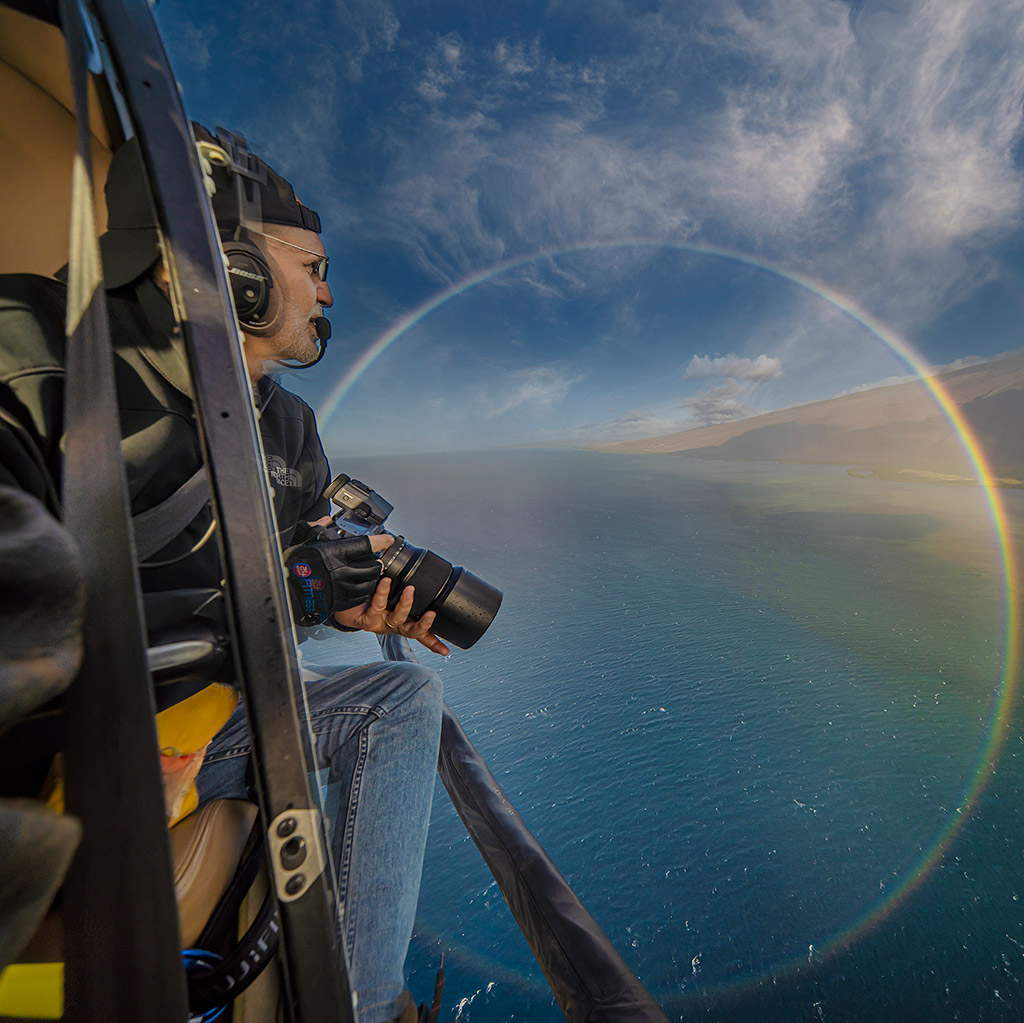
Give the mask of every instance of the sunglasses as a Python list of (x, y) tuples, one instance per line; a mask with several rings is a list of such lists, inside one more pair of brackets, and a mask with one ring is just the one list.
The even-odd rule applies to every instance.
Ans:
[(254, 231), (252, 232), (280, 244), (304, 252), (315, 257), (315, 262), (308, 264), (315, 276), (322, 282), (326, 283), (329, 263), (329, 257), (295, 244), (285, 241), (279, 237), (266, 234), (262, 232)]

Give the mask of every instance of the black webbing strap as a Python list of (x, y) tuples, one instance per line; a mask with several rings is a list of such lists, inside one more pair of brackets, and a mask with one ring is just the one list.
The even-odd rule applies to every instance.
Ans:
[(209, 482), (205, 467), (201, 467), (164, 501), (152, 508), (132, 516), (132, 526), (138, 560), (144, 561), (182, 533), (211, 498)]
[(280, 941), (280, 925), (274, 900), (269, 891), (254, 920), (234, 949), (215, 967), (208, 971), (190, 973), (188, 979), (189, 1000), (192, 1011), (197, 1013), (226, 1004), (241, 995), (258, 977), (276, 954)]
[(62, 23), (67, 42), (78, 127), (73, 183), (65, 399), (64, 522), (79, 547), (84, 570), (86, 598), (83, 665), (66, 698), (65, 788), (68, 811), (82, 819), (83, 839), (65, 884), (65, 1021), (88, 1023), (98, 1020), (145, 1020), (157, 1023), (182, 1023), (187, 1011), (151, 689), (147, 673), (142, 609), (133, 551), (117, 409), (113, 361), (93, 213), (85, 38), (81, 9), (75, 0), (60, 0)]
[(257, 816), (246, 842), (239, 867), (195, 942), (196, 947), (221, 954), (233, 941), (237, 926), (239, 912), (243, 901), (264, 862), (264, 847), (260, 820)]
[(307, 766), (315, 762), (309, 732), (304, 723), (301, 684), (285, 584), (257, 428), (228, 285), (203, 176), (177, 86), (147, 0), (91, 0), (137, 134), (160, 219), (172, 296), (189, 359), (200, 437), (219, 524), (216, 534), (226, 581), (233, 646), (252, 744), (259, 803), (268, 844), (272, 828), (291, 827), (317, 854), (307, 870), (288, 876), (282, 864), (268, 859), (278, 900), (285, 1015), (294, 1023), (351, 1023), (354, 1017), (343, 944), (339, 943), (332, 868)]
[(280, 927), (272, 894), (268, 891), (255, 918), (241, 939), (234, 940), (242, 904), (265, 861), (261, 822), (257, 816), (244, 847), (239, 867), (195, 943), (197, 949), (215, 952), (223, 956), (222, 961), (208, 971), (189, 971), (187, 978), (188, 994), (191, 1011), (196, 1014), (232, 1001), (253, 983), (271, 961), (280, 943)]

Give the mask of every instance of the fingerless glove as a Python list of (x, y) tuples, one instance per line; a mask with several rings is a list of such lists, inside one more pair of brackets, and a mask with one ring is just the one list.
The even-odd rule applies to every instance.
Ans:
[(307, 627), (329, 623), (334, 613), (362, 605), (372, 597), (381, 574), (381, 563), (375, 558), (368, 537), (323, 540), (293, 545), (283, 552), (293, 616), (297, 624)]

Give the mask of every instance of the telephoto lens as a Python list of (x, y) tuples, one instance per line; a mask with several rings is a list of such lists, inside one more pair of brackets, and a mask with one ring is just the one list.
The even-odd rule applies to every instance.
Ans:
[(468, 649), (477, 642), (492, 622), (501, 604), (503, 593), (464, 568), (452, 564), (431, 551), (413, 546), (399, 536), (390, 547), (381, 554), (383, 574), (392, 580), (392, 592), (388, 609), (393, 609), (406, 585), (413, 585), (415, 592), (410, 618), (417, 619), (430, 610), (437, 614), (431, 632), (463, 649)]

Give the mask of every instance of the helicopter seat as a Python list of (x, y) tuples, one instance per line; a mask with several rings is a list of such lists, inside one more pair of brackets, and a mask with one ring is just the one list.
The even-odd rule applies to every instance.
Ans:
[[(257, 808), (246, 801), (221, 799), (205, 804), (170, 830), (180, 932), (184, 950), (194, 948), (227, 893), (252, 840)], [(18, 960), (0, 978), (0, 1023), (61, 1019), (63, 1008), (63, 923), (58, 901)], [(231, 1004), (232, 1016), (221, 1016), (235, 1023), (283, 1023), (279, 966), (274, 959)], [(250, 889), (243, 895), (227, 939), (231, 945), (245, 934), (263, 907), (268, 889), (265, 869), (261, 867)]]

